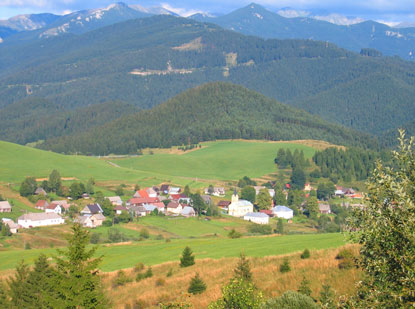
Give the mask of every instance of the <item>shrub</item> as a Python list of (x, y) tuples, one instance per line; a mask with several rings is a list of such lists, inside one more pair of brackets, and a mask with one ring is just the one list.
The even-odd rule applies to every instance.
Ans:
[(195, 264), (194, 257), (193, 253), (192, 255), (192, 250), (187, 245), (183, 251), (182, 256), (180, 260), (180, 267), (187, 267), (191, 266)]
[(101, 235), (98, 233), (92, 233), (90, 239), (90, 243), (93, 244), (98, 244), (100, 240)]
[(153, 276), (152, 268), (150, 266), (144, 274), (145, 278), (149, 278)]
[(169, 277), (171, 277), (173, 274), (173, 270), (170, 268), (166, 276)]
[(114, 224), (112, 224), (112, 220), (110, 219), (108, 219), (104, 221), (102, 225), (105, 227), (110, 227)]
[(164, 239), (163, 235), (159, 234), (156, 236), (156, 240), (163, 240)]
[(143, 268), (145, 267), (143, 263), (140, 262), (136, 264), (134, 268), (134, 269), (135, 272), (139, 272), (145, 269)]
[(166, 281), (164, 281), (166, 280), (162, 278), (158, 278), (155, 283), (156, 286), (164, 286)]
[(301, 259), (308, 259), (310, 256), (310, 251), (307, 249), (305, 249), (301, 255), (301, 257), (300, 255)]
[(228, 233), (228, 237), (232, 239), (240, 238), (242, 235), (242, 234), (238, 232), (234, 229), (233, 229)]
[(140, 233), (140, 237), (147, 239), (151, 236), (150, 235), (147, 229), (143, 228), (144, 229), (141, 229)]
[(144, 279), (145, 279), (145, 274), (143, 273), (138, 273), (136, 276), (136, 281), (138, 282)]
[(143, 300), (141, 299), (139, 299), (134, 302), (133, 307), (135, 309), (143, 309), (148, 308), (148, 304)]
[(165, 241), (167, 243), (171, 242), (171, 239), (170, 238), (166, 238)]
[(304, 295), (311, 296), (312, 291), (310, 287), (309, 288), (310, 281), (305, 278), (305, 276), (303, 276), (303, 278), (301, 282), (299, 287), (298, 292)]
[(339, 269), (350, 269), (354, 267), (355, 266), (355, 262), (354, 255), (352, 251), (348, 249), (343, 249), (337, 254), (336, 259), (340, 260), (339, 264), (338, 265)]
[(284, 258), (283, 262), (280, 266), (280, 272), (283, 273), (289, 272), (291, 269), (290, 265), (289, 260), (288, 258)]
[(202, 279), (200, 277), (198, 273), (196, 273), (195, 277), (192, 278), (189, 285), (188, 292), (192, 294), (199, 294), (203, 293), (206, 289), (206, 285)]
[(31, 247), (30, 243), (25, 243), (24, 248), (26, 250), (30, 250), (31, 248)]
[(272, 233), (272, 229), (270, 225), (262, 224), (253, 224), (248, 227), (248, 232), (253, 234), (257, 234), (268, 235)]
[(120, 286), (122, 286), (126, 284), (127, 283), (132, 282), (132, 279), (127, 276), (124, 271), (120, 270), (119, 272), (118, 270), (117, 276), (115, 280), (114, 285), (115, 287)]
[(280, 297), (274, 299), (270, 299), (264, 304), (263, 309), (278, 309), (282, 308), (287, 309), (294, 309), (303, 308), (312, 309), (316, 309), (320, 308), (314, 301), (310, 296), (305, 295), (292, 291), (287, 291)]

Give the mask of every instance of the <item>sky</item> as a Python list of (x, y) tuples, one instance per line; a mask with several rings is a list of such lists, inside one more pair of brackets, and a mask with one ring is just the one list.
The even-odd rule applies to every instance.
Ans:
[[(319, 14), (326, 14), (335, 13), (350, 16), (361, 17), (365, 19), (370, 19), (383, 21), (402, 22), (402, 21), (415, 23), (415, 0), (306, 0), (250, 0), (246, 1), (236, 0), (165, 0), (158, 1), (154, 0), (123, 0), (128, 4), (138, 4), (145, 7), (156, 6), (162, 6), (170, 9), (184, 16), (197, 12), (205, 12), (215, 14), (224, 14), (247, 5), (252, 2), (260, 4), (273, 11), (286, 7), (305, 10), (311, 10)], [(19, 14), (40, 13), (48, 12), (58, 14), (65, 14), (70, 12), (84, 9), (99, 8), (103, 8), (116, 1), (106, 0), (0, 0), (0, 19), (5, 19)]]

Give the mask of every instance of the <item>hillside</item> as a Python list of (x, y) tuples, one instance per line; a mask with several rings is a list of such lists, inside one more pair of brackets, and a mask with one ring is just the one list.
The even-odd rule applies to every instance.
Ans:
[[(26, 44), (17, 47), (0, 45), (0, 113), (7, 116), (6, 106), (29, 97), (36, 97), (50, 102), (56, 110), (74, 110), (89, 105), (112, 101), (121, 101), (143, 108), (151, 108), (186, 90), (211, 81), (227, 81), (244, 86), (285, 103), (289, 103), (334, 122), (371, 133), (378, 134), (413, 119), (415, 108), (411, 98), (415, 96), (414, 83), (415, 64), (392, 58), (361, 56), (322, 42), (295, 40), (264, 40), (221, 29), (217, 26), (171, 16), (157, 16), (123, 22), (78, 35), (69, 34)], [(28, 136), (10, 141), (34, 142), (39, 139)], [(27, 112), (36, 112), (29, 107)], [(7, 139), (3, 132), (0, 138)], [(371, 85), (362, 89), (361, 85)], [(382, 90), (385, 95), (377, 95)]]
[(343, 127), (331, 124), (307, 113), (293, 108), (238, 85), (217, 82), (203, 85), (187, 91), (152, 109), (123, 117), (106, 125), (93, 129), (88, 132), (66, 137), (51, 139), (40, 145), (40, 148), (67, 153), (92, 153), (97, 155), (137, 153), (137, 149), (151, 147), (162, 147), (166, 148), (176, 145), (184, 145), (219, 139), (257, 139), (276, 140), (319, 139), (338, 144), (359, 145), (369, 145), (371, 141), (368, 136)]
[(233, 30), (248, 35), (252, 35), (266, 38), (289, 39), (308, 39), (331, 42), (338, 46), (352, 51), (359, 52), (363, 48), (373, 48), (379, 50), (385, 55), (391, 56), (398, 55), (404, 59), (408, 59), (414, 60), (415, 28), (392, 28), (384, 24), (372, 21), (367, 21), (347, 26), (339, 25), (328, 22), (305, 17), (287, 18), (272, 12), (257, 4), (252, 3), (247, 6), (236, 10), (228, 14), (214, 18), (198, 14), (192, 17), (198, 21), (215, 23), (226, 29)]

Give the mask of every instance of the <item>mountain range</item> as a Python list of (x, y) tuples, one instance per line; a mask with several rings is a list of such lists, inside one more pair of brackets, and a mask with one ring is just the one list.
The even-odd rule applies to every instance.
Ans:
[[(32, 97), (50, 106), (42, 110), (42, 116), (81, 112), (85, 107), (111, 101), (121, 101), (141, 109), (151, 108), (190, 88), (212, 81), (225, 81), (239, 84), (282, 102), (318, 115), (328, 121), (377, 135), (412, 120), (415, 110), (413, 103), (415, 79), (415, 63), (369, 53), (361, 55), (341, 49), (332, 44), (308, 40), (266, 40), (223, 29), (215, 25), (168, 15), (158, 15), (153, 17), (128, 20), (81, 34), (66, 34), (40, 40), (22, 42), (18, 45), (1, 44), (0, 49), (0, 112), (14, 121), (0, 124), (0, 139), (27, 143), (36, 141), (36, 135), (28, 134), (37, 122), (27, 119), (37, 119), (38, 108), (28, 103)], [(54, 138), (53, 130), (44, 130), (38, 139)], [(16, 110), (22, 110), (21, 106), (26, 106), (24, 115), (11, 113)], [(5, 133), (15, 129), (20, 135)]]

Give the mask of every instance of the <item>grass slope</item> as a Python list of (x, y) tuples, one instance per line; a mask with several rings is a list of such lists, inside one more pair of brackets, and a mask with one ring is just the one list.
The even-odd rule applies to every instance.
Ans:
[[(236, 180), (245, 175), (252, 177), (256, 177), (271, 173), (275, 170), (273, 160), (280, 147), (303, 150), (308, 158), (313, 155), (315, 149), (300, 144), (290, 143), (274, 143), (258, 141), (252, 142), (236, 141), (214, 142), (204, 143), (202, 148), (182, 155), (174, 154), (157, 154), (125, 159), (99, 159), (95, 157), (64, 155), (49, 152), (0, 141), (0, 182), (11, 182), (20, 183), (26, 176), (47, 177), (53, 169), (58, 169), (63, 177), (74, 177), (84, 181), (92, 177), (97, 181), (118, 183), (122, 182), (129, 183), (139, 183), (143, 185), (152, 185), (167, 182), (183, 185), (188, 184), (194, 187), (200, 187), (219, 179)], [(119, 167), (112, 165), (106, 161), (116, 162)]]
[[(237, 239), (221, 238), (181, 239), (173, 240), (167, 243), (163, 241), (148, 241), (122, 245), (118, 245), (100, 246), (96, 255), (103, 255), (103, 260), (100, 268), (104, 271), (112, 271), (124, 268), (133, 267), (136, 263), (141, 262), (150, 265), (154, 265), (169, 261), (177, 261), (179, 258), (185, 246), (190, 246), (194, 252), (197, 259), (206, 258), (210, 258), (217, 259), (225, 257), (235, 257), (239, 255), (242, 250), (246, 255), (260, 257), (285, 254), (304, 250), (306, 248), (313, 249), (325, 249), (338, 247), (345, 244), (344, 236), (340, 234), (334, 233), (332, 234), (290, 235), (280, 237), (276, 236), (270, 237), (249, 237)], [(33, 249), (31, 250), (17, 250), (0, 252), (0, 270), (7, 270), (15, 267), (22, 258), (28, 263), (32, 263), (37, 256), (42, 253), (50, 255), (56, 253), (56, 249)]]

